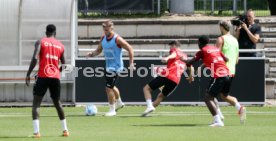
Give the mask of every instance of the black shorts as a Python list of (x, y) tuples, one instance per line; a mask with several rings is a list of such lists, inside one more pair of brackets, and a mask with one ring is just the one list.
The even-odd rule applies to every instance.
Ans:
[(45, 93), (46, 93), (48, 88), (49, 88), (51, 98), (54, 99), (59, 99), (60, 97), (60, 91), (61, 87), (60, 84), (60, 80), (55, 78), (44, 78), (38, 77), (36, 80), (35, 84), (33, 88), (33, 95), (41, 96), (44, 97)]
[(118, 73), (116, 72), (107, 72), (106, 70), (105, 74), (106, 84), (105, 86), (109, 88), (114, 88), (114, 87), (116, 84), (119, 77), (118, 78)]
[(208, 92), (211, 96), (216, 97), (221, 93), (223, 93), (224, 96), (228, 96), (229, 94), (232, 82), (233, 77), (230, 77), (226, 76), (228, 77), (212, 78), (211, 78), (210, 82), (209, 80), (209, 84), (207, 90), (207, 94)]
[(154, 78), (149, 84), (148, 82), (149, 87), (153, 90), (155, 90), (163, 86), (164, 86), (162, 90), (162, 93), (163, 95), (168, 97), (176, 88), (178, 84), (177, 84), (173, 81), (165, 77), (157, 76), (159, 77)]

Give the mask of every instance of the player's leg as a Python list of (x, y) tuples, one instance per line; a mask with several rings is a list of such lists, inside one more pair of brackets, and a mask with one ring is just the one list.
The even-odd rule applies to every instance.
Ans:
[(153, 103), (153, 106), (156, 108), (159, 104), (160, 106), (160, 103), (164, 100), (166, 96), (165, 96), (161, 93), (163, 92), (159, 93), (157, 97)]
[(218, 114), (219, 114), (222, 121), (224, 120), (224, 117), (221, 111), (218, 100), (216, 99), (218, 98), (214, 98), (214, 101), (216, 105), (216, 109)]
[(161, 87), (165, 84), (164, 77), (161, 77), (159, 76), (155, 78), (143, 88), (144, 96), (147, 104), (147, 108), (146, 109), (143, 113), (142, 116), (147, 116), (147, 115), (155, 110), (154, 106), (152, 102), (152, 94), (151, 96), (152, 91), (153, 91)]
[(123, 103), (121, 98), (119, 89), (115, 86), (114, 86), (113, 90), (115, 98), (116, 110), (115, 108), (116, 112), (120, 109), (124, 108), (125, 106), (125, 104)]
[(116, 114), (115, 99), (115, 95), (113, 89), (114, 88), (106, 87), (105, 90), (107, 94), (109, 104), (110, 110), (109, 108), (109, 112), (106, 113), (105, 116), (115, 116)]
[(209, 126), (224, 126), (224, 125), (219, 115), (216, 110), (216, 105), (214, 101), (214, 97), (207, 93), (205, 95), (205, 102), (208, 108), (214, 119), (213, 118), (213, 123)]
[(244, 122), (246, 119), (246, 108), (240, 104), (236, 98), (232, 96), (227, 95), (226, 97), (225, 94), (221, 94), (221, 98), (225, 101), (227, 102), (236, 108), (237, 111), (240, 118), (240, 122), (243, 123), (244, 123)]
[[(109, 104), (110, 110), (109, 108), (109, 112), (106, 113), (105, 116), (115, 116), (116, 114), (115, 97), (114, 88), (118, 78), (118, 75), (114, 72), (106, 72), (105, 75), (106, 81), (106, 85), (105, 90), (107, 94)], [(117, 91), (117, 94), (119, 94), (119, 91)]]
[(237, 111), (239, 116), (240, 116), (240, 122), (243, 123), (246, 119), (246, 108), (239, 103), (236, 97), (231, 96), (229, 95), (230, 91), (231, 83), (232, 85), (232, 81), (233, 77), (232, 79), (231, 77), (226, 80), (226, 83), (223, 89), (221, 94), (220, 95), (223, 100), (227, 102), (231, 105), (235, 107)]
[(49, 87), (50, 93), (52, 100), (57, 112), (62, 126), (63, 136), (69, 136), (69, 133), (66, 120), (64, 112), (63, 107), (60, 100), (60, 88), (61, 88), (60, 84), (60, 80), (56, 79), (51, 79), (51, 82)]
[(34, 132), (34, 136), (32, 137), (39, 138), (40, 138), (40, 128), (39, 123), (40, 107), (41, 103), (46, 92), (48, 87), (47, 84), (46, 80), (42, 78), (37, 78), (37, 79), (33, 88), (33, 97), (32, 112), (33, 124)]
[[(143, 117), (150, 113), (154, 111), (155, 109), (152, 102), (152, 96), (151, 94), (153, 90), (149, 84), (148, 84), (146, 85), (145, 85), (143, 89), (144, 95), (146, 101), (147, 107), (146, 109), (141, 116)], [(157, 89), (156, 87), (155, 89)]]
[(218, 113), (217, 112), (216, 107), (217, 109), (214, 99), (220, 92), (221, 91), (224, 84), (224, 82), (222, 78), (212, 78), (209, 83), (208, 90), (207, 88), (207, 93), (205, 95), (205, 102), (208, 108), (214, 119), (212, 124), (209, 126), (224, 126), (224, 124), (221, 119)]
[(40, 128), (39, 123), (40, 107), (43, 97), (42, 96), (34, 95), (33, 99), (32, 110), (33, 125), (34, 133), (33, 137), (38, 138), (40, 138)]
[(173, 93), (173, 91), (177, 88), (177, 84), (176, 83), (172, 81), (167, 78), (163, 78), (164, 83), (164, 87), (161, 89), (161, 93), (157, 96), (156, 100), (153, 102), (153, 106), (156, 107), (167, 97), (172, 93)]

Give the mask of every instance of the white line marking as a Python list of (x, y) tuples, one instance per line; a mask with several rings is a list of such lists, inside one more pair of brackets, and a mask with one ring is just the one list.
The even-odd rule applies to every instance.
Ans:
[[(149, 115), (156, 116), (210, 116), (211, 114), (207, 112), (155, 112)], [(0, 113), (0, 118), (3, 117), (30, 117), (31, 115), (32, 114), (20, 113)], [(276, 112), (266, 112), (250, 111), (252, 112), (247, 112), (248, 115), (267, 115), (276, 116)], [(122, 116), (140, 116), (141, 113), (137, 112), (131, 112), (127, 113), (118, 113), (117, 115), (118, 117)], [(77, 112), (73, 113), (67, 113), (65, 114), (69, 117), (72, 116), (86, 116), (82, 113), (80, 112)], [(229, 115), (229, 116), (233, 115), (237, 115), (237, 113), (235, 112), (223, 112), (224, 115)], [(42, 117), (53, 116), (57, 116), (57, 114), (44, 114), (40, 116)], [(101, 116), (105, 113), (104, 112), (101, 112), (97, 113), (97, 116)]]

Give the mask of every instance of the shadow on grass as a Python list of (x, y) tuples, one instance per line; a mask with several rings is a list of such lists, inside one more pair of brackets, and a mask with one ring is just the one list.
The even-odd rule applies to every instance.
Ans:
[[(145, 118), (140, 116), (142, 115), (127, 115), (123, 116), (125, 115), (121, 115), (116, 117), (123, 118)], [(150, 116), (149, 115), (149, 117), (150, 117)]]
[[(3, 138), (3, 140), (6, 139), (6, 140), (11, 139), (29, 139), (27, 138), (31, 139), (33, 139), (31, 138), (36, 139), (31, 136), (32, 135), (28, 136), (0, 136), (1, 141)], [(40, 138), (56, 138), (61, 137), (63, 136), (43, 136)]]
[(131, 125), (133, 126), (148, 127), (193, 127), (204, 126), (208, 126), (205, 124), (143, 124), (139, 125)]

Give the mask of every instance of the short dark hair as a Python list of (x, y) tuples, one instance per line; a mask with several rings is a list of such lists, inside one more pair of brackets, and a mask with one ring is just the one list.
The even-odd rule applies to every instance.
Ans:
[(46, 34), (49, 35), (53, 35), (56, 31), (56, 26), (53, 24), (49, 24), (48, 26), (47, 24), (46, 30)]
[(205, 35), (203, 35), (199, 37), (198, 40), (199, 47), (201, 48), (205, 46), (209, 43), (209, 37)]
[(169, 43), (170, 47), (172, 45), (176, 45), (174, 46), (180, 47), (181, 45), (181, 44), (178, 40), (174, 40), (170, 42)]

